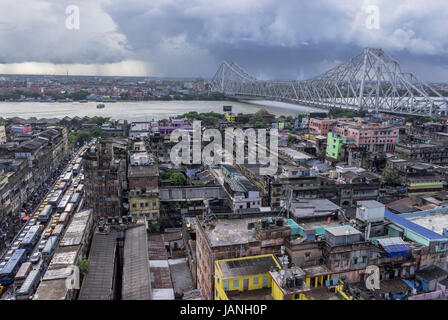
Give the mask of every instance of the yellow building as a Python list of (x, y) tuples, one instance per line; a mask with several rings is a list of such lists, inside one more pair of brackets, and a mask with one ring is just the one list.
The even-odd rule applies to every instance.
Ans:
[(137, 166), (129, 166), (128, 174), (129, 186), (129, 207), (130, 215), (136, 218), (145, 218), (154, 222), (158, 221), (160, 214), (158, 179), (158, 167), (153, 165)]
[(225, 119), (226, 117), (227, 122), (234, 123), (235, 121), (236, 116), (235, 114), (230, 112), (226, 112), (225, 115)]
[(310, 289), (305, 280), (305, 273), (302, 269), (298, 267), (294, 267), (277, 271), (271, 271), (270, 274), (272, 281), (272, 297), (276, 300), (308, 300), (305, 295)]
[(132, 193), (129, 198), (130, 212), (131, 215), (137, 218), (142, 217), (146, 217), (147, 220), (152, 220), (153, 222), (157, 222), (159, 215), (159, 199), (157, 191), (152, 192), (148, 192), (138, 195), (136, 193)]
[(261, 255), (248, 257), (219, 260), (215, 261), (215, 300), (238, 300), (243, 294), (255, 300), (258, 295), (271, 295), (272, 280), (269, 272), (273, 270), (280, 270), (281, 266), (272, 254)]

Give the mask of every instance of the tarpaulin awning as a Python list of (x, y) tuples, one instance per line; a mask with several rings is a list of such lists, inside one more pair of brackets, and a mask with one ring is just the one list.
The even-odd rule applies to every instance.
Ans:
[(408, 257), (408, 253), (410, 250), (405, 241), (398, 237), (390, 237), (392, 238), (378, 239), (378, 242), (381, 246), (386, 252), (387, 257), (395, 257), (402, 256), (406, 258)]

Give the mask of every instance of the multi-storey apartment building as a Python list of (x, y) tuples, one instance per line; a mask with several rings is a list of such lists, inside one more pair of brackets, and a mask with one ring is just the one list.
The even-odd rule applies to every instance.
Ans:
[(128, 169), (129, 191), (129, 210), (131, 215), (135, 217), (145, 217), (153, 222), (157, 222), (160, 214), (158, 181), (159, 171), (157, 165), (151, 164), (153, 165), (131, 165)]
[(331, 131), (337, 132), (342, 136), (354, 139), (354, 144), (358, 147), (362, 147), (371, 152), (394, 152), (395, 144), (398, 142), (399, 132), (398, 128), (383, 125), (376, 123), (371, 123), (356, 117), (354, 120), (340, 120), (332, 127)]
[(86, 207), (92, 209), (95, 215), (104, 216), (118, 216), (122, 214), (123, 208), (122, 202), (123, 198), (123, 191), (126, 187), (126, 170), (127, 164), (125, 158), (119, 156), (120, 150), (126, 150), (126, 140), (122, 141), (117, 139), (106, 139), (97, 141), (96, 145), (87, 150), (84, 156), (83, 167), (84, 167), (85, 183)]

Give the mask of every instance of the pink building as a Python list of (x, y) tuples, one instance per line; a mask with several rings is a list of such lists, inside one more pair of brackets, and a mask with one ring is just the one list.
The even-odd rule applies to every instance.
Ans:
[(311, 134), (318, 135), (327, 136), (328, 132), (330, 131), (332, 127), (337, 121), (338, 120), (331, 119), (311, 118), (309, 122), (309, 131)]
[(339, 132), (342, 136), (353, 138), (355, 142), (356, 146), (365, 148), (367, 151), (374, 152), (394, 152), (395, 144), (398, 142), (399, 132), (398, 128), (379, 124), (366, 122), (358, 118), (356, 118), (351, 121), (340, 121), (332, 127), (332, 131)]

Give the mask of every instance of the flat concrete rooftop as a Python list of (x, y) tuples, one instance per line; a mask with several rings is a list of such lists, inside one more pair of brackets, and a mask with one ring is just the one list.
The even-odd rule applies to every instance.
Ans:
[(443, 230), (443, 228), (448, 228), (448, 212), (446, 213), (434, 213), (420, 216), (405, 218), (421, 226), (426, 228), (439, 234), (442, 234)]
[(214, 227), (209, 226), (205, 226), (204, 229), (207, 235), (210, 242), (211, 246), (224, 246), (229, 245), (242, 244), (250, 242), (255, 241), (254, 235), (252, 234), (252, 230), (248, 229), (248, 223), (254, 223), (260, 220), (260, 217), (257, 218), (234, 219), (220, 219), (213, 222)]

